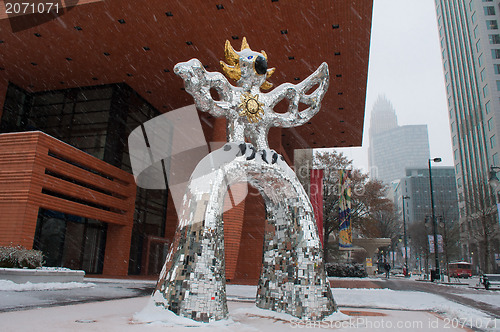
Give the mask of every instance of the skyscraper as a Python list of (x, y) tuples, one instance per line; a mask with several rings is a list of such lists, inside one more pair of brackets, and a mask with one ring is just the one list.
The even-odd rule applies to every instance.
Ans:
[(372, 109), (369, 133), (370, 143), (368, 152), (369, 156), (370, 177), (378, 179), (387, 184), (405, 177), (405, 168), (425, 168), (429, 155), (429, 149), (427, 125), (414, 125), (398, 126), (397, 118), (392, 104), (384, 96), (379, 96)]
[(448, 104), (457, 187), (464, 258), (471, 259), (471, 253), (479, 250), (472, 247), (477, 242), (485, 241), (495, 247), (494, 251), (498, 252), (498, 239), (473, 239), (469, 236), (474, 229), (475, 216), (491, 209), (487, 216), (491, 221), (492, 227), (498, 227), (498, 221), (494, 222), (497, 216), (494, 209), (495, 197), (488, 185), (489, 165), (500, 165), (499, 154), (500, 122), (500, 33), (498, 24), (500, 17), (499, 1), (487, 0), (436, 0), (436, 9)]

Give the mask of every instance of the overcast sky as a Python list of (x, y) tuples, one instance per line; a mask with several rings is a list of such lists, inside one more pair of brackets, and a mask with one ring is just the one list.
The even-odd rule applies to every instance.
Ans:
[(368, 137), (370, 114), (375, 101), (380, 94), (385, 95), (395, 108), (399, 125), (428, 124), (431, 158), (439, 157), (443, 159), (441, 166), (452, 166), (453, 162), (446, 96), (435, 10), (434, 0), (374, 0), (366, 105), (363, 144), (361, 148), (340, 149), (353, 160), (356, 167), (368, 170), (368, 161), (367, 152), (369, 144)]

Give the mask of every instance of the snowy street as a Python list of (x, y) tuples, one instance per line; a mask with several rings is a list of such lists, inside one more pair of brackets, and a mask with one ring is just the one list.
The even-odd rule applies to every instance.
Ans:
[[(365, 279), (364, 284), (354, 287), (383, 288), (398, 291), (411, 291), (428, 293), (441, 296), (451, 301), (456, 302), (469, 307), (484, 311), (493, 317), (500, 319), (500, 290), (485, 290), (483, 286), (478, 286), (479, 278), (475, 277), (468, 279), (453, 279), (451, 283), (433, 283), (426, 281), (419, 281), (414, 278), (408, 279), (397, 277), (392, 277), (389, 279), (381, 278)], [(341, 288), (345, 287), (350, 289), (349, 285), (357, 281), (343, 278), (330, 278), (333, 287)]]
[[(332, 321), (317, 323), (303, 323), (290, 316), (261, 310), (253, 305), (257, 286), (227, 285), (227, 294), (230, 318), (226, 321), (201, 325), (202, 331), (287, 331), (294, 329), (348, 331), (346, 330), (375, 331), (389, 330), (400, 331), (500, 331), (500, 320), (497, 314), (500, 309), (500, 291), (488, 291), (472, 288), (468, 285), (437, 285), (426, 282), (393, 278), (388, 280), (376, 278), (352, 279), (331, 278), (333, 294), (341, 312)], [(136, 316), (149, 302), (149, 296), (145, 296), (154, 286), (154, 282), (146, 281), (104, 280), (92, 279), (71, 289), (59, 289), (62, 285), (52, 285), (52, 289), (33, 290), (33, 285), (17, 285), (17, 290), (5, 283), (0, 283), (0, 311), (0, 323), (3, 331), (32, 331), (35, 326), (38, 331), (160, 331), (186, 331), (196, 328), (192, 322), (188, 324), (172, 319), (159, 323), (147, 315)]]

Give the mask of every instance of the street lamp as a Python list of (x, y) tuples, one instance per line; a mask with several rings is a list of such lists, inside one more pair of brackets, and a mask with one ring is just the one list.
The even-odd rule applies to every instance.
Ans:
[(432, 159), (428, 159), (429, 177), (430, 186), (431, 208), (432, 213), (433, 231), (434, 242), (435, 264), (435, 270), (436, 276), (440, 279), (439, 257), (438, 250), (437, 227), (434, 208), (434, 202), (433, 191), (432, 180), (431, 165), (431, 161), (434, 161), (436, 163), (441, 162), (442, 158), (434, 158)]
[(404, 236), (405, 256), (405, 267), (406, 265), (405, 273), (405, 277), (408, 277), (408, 267), (409, 269), (408, 262), (407, 242), (406, 224), (405, 215), (405, 199), (410, 199), (410, 197), (406, 195), (403, 195), (402, 197), (403, 211), (403, 216), (404, 232)]

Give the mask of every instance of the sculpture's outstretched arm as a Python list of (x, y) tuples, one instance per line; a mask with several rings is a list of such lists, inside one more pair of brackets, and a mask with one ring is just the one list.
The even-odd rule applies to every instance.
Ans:
[[(285, 114), (273, 112), (273, 125), (280, 127), (293, 127), (301, 125), (308, 121), (319, 111), (322, 100), (327, 90), (329, 82), (328, 64), (322, 63), (316, 71), (299, 84), (286, 83), (279, 86), (270, 93), (271, 97), (271, 110), (284, 98), (289, 99), (289, 105), (288, 110)], [(303, 103), (310, 106), (306, 109), (299, 112), (299, 103)], [(314, 85), (319, 85), (312, 93), (306, 94)]]
[[(185, 84), (185, 90), (193, 96), (196, 105), (198, 109), (204, 112), (208, 112), (215, 117), (226, 115), (230, 111), (231, 97), (232, 99), (231, 89), (232, 87), (226, 78), (221, 73), (215, 72), (207, 72), (200, 61), (197, 59), (192, 59), (186, 62), (178, 63), (174, 68), (174, 72), (184, 80)], [(218, 93), (221, 99), (219, 102), (213, 99), (210, 93), (210, 88), (214, 88)]]

